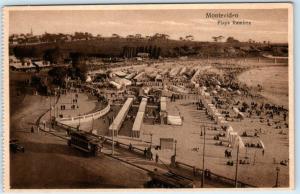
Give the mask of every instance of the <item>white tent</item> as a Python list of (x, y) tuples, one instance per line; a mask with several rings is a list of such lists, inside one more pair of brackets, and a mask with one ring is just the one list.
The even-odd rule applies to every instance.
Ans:
[(129, 80), (125, 79), (121, 79), (117, 81), (122, 85), (128, 86), (132, 85), (132, 82)]
[(122, 71), (117, 71), (112, 73), (114, 73), (114, 74), (120, 77), (125, 77), (126, 75), (127, 74)]
[(140, 81), (144, 75), (146, 73), (144, 72), (140, 72), (139, 74), (134, 77), (135, 82), (136, 81)]
[(164, 75), (168, 73), (169, 71), (168, 67), (167, 69), (163, 70), (161, 74)]
[(160, 109), (161, 112), (166, 112), (167, 110), (167, 98), (165, 97), (161, 97), (160, 102), (160, 107), (161, 111)]
[(133, 102), (133, 98), (127, 98), (126, 102), (124, 104), (118, 113), (116, 117), (113, 121), (111, 125), (110, 124), (109, 129), (112, 133), (114, 131), (118, 131), (121, 127), (122, 124), (125, 119), (125, 117), (126, 117), (129, 110)]
[(226, 130), (226, 135), (229, 139), (229, 135), (231, 132), (235, 132), (234, 131), (231, 125), (229, 125)]
[(221, 126), (224, 127), (229, 127), (229, 125), (227, 121), (226, 120), (222, 120), (220, 123)]
[(169, 76), (172, 77), (176, 76), (179, 72), (181, 68), (179, 67), (171, 69), (170, 73), (169, 71)]
[(235, 147), (239, 146), (239, 150), (240, 149), (246, 148), (245, 147), (244, 143), (241, 137), (240, 136), (236, 136), (238, 137), (235, 139), (234, 147)]
[(91, 76), (88, 75), (86, 79), (86, 82), (92, 82), (92, 80)]
[(147, 103), (147, 98), (143, 98), (141, 101), (138, 111), (138, 112), (135, 119), (132, 130), (132, 136), (138, 138), (140, 137), (140, 132), (144, 117), (144, 115)]
[(130, 73), (132, 74), (128, 74), (125, 78), (129, 80), (135, 78), (133, 77), (137, 74), (134, 73)]
[(225, 119), (221, 116), (220, 115), (217, 119), (217, 123), (220, 125), (222, 120), (223, 120)]
[(263, 149), (265, 149), (265, 145), (264, 144), (262, 141), (263, 140), (259, 140), (260, 143)]
[(116, 88), (119, 89), (121, 89), (122, 86), (119, 84), (113, 81), (110, 81), (108, 82)]
[(243, 119), (244, 118), (245, 118), (244, 114), (241, 112), (239, 112), (238, 115), (238, 117)]
[(185, 88), (173, 85), (172, 85), (168, 87), (170, 88), (170, 90), (178, 93), (182, 93), (187, 94), (188, 92)]
[(168, 115), (167, 118), (167, 123), (170, 125), (179, 125), (177, 126), (182, 125), (182, 120), (180, 116), (174, 116)]
[(215, 109), (213, 117), (214, 117), (216, 121), (218, 118), (219, 117), (223, 117), (222, 114), (221, 114), (216, 110)]
[(158, 74), (157, 74), (155, 78), (156, 81), (162, 81), (162, 75)]
[(148, 87), (143, 87), (142, 89), (144, 93), (144, 94), (148, 95), (148, 94), (150, 90), (150, 88)]
[(183, 67), (180, 72), (179, 75), (183, 75), (187, 70), (187, 68), (185, 67)]
[(218, 92), (215, 90), (212, 91), (213, 94), (217, 94)]
[(236, 114), (239, 114), (240, 110), (239, 112), (238, 108), (234, 107), (233, 110)]
[(236, 141), (236, 140), (238, 137), (238, 133), (233, 131), (232, 131), (228, 133), (230, 134), (229, 135), (228, 140), (231, 145), (234, 145)]

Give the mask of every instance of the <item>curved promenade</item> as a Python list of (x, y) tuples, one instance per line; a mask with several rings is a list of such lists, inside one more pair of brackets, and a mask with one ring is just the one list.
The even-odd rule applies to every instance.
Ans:
[(57, 122), (68, 125), (78, 124), (86, 122), (89, 122), (96, 119), (100, 118), (106, 114), (110, 111), (110, 104), (108, 104), (105, 108), (99, 111), (92, 113), (84, 115), (83, 115), (72, 117), (57, 119)]
[[(57, 120), (56, 121), (63, 124), (70, 125), (81, 124), (79, 123), (89, 122), (94, 120), (100, 118), (105, 115), (110, 111), (110, 103), (108, 103), (106, 107), (104, 109), (91, 113), (77, 116), (71, 117), (61, 118), (57, 118)], [(100, 92), (98, 88), (95, 88), (91, 86), (87, 85), (82, 85), (87, 89), (92, 91), (96, 91), (99, 95)]]

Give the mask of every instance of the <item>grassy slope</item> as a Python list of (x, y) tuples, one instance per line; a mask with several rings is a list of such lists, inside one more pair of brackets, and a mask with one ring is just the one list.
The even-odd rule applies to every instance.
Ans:
[[(86, 54), (99, 55), (104, 57), (107, 56), (113, 56), (117, 57), (122, 55), (123, 49), (125, 46), (130, 47), (135, 47), (156, 46), (161, 48), (161, 56), (167, 56), (170, 50), (172, 50), (177, 47), (181, 47), (184, 46), (196, 48), (199, 52), (205, 55), (209, 54), (210, 55), (218, 54), (217, 51), (218, 50), (231, 47), (249, 47), (249, 43), (226, 43), (204, 42), (189, 41), (167, 40), (158, 41), (138, 40), (116, 39), (111, 39), (107, 38), (102, 40), (85, 40), (69, 42), (53, 43), (48, 43), (29, 45), (25, 45), (11, 46), (10, 51), (12, 54), (14, 46), (15, 47), (24, 51), (33, 50), (36, 56), (41, 57), (45, 51), (45, 50), (54, 48), (59, 47), (61, 52), (67, 55), (71, 52), (77, 52)], [(287, 45), (283, 44), (275, 44), (270, 47), (276, 48), (280, 47), (283, 48), (287, 48)], [(261, 48), (261, 46), (255, 45), (256, 47)]]

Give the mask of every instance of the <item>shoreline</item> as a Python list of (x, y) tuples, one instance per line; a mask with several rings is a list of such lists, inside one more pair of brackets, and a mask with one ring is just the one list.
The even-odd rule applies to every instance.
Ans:
[(289, 107), (289, 93), (288, 88), (289, 84), (289, 80), (285, 80), (284, 78), (289, 76), (282, 76), (282, 74), (288, 74), (288, 66), (262, 66), (260, 67), (255, 67), (245, 71), (238, 75), (237, 79), (242, 83), (246, 84), (249, 87), (257, 87), (258, 83), (262, 86), (263, 90), (260, 92), (258, 92), (264, 99), (268, 101), (277, 105), (283, 106), (287, 108)]

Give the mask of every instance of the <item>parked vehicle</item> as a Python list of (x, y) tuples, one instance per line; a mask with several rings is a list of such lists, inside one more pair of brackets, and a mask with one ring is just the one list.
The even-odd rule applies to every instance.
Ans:
[(20, 152), (24, 153), (25, 152), (25, 148), (21, 145), (20, 145), (18, 140), (16, 139), (11, 139), (9, 143), (10, 143), (10, 151), (12, 151), (14, 153)]

